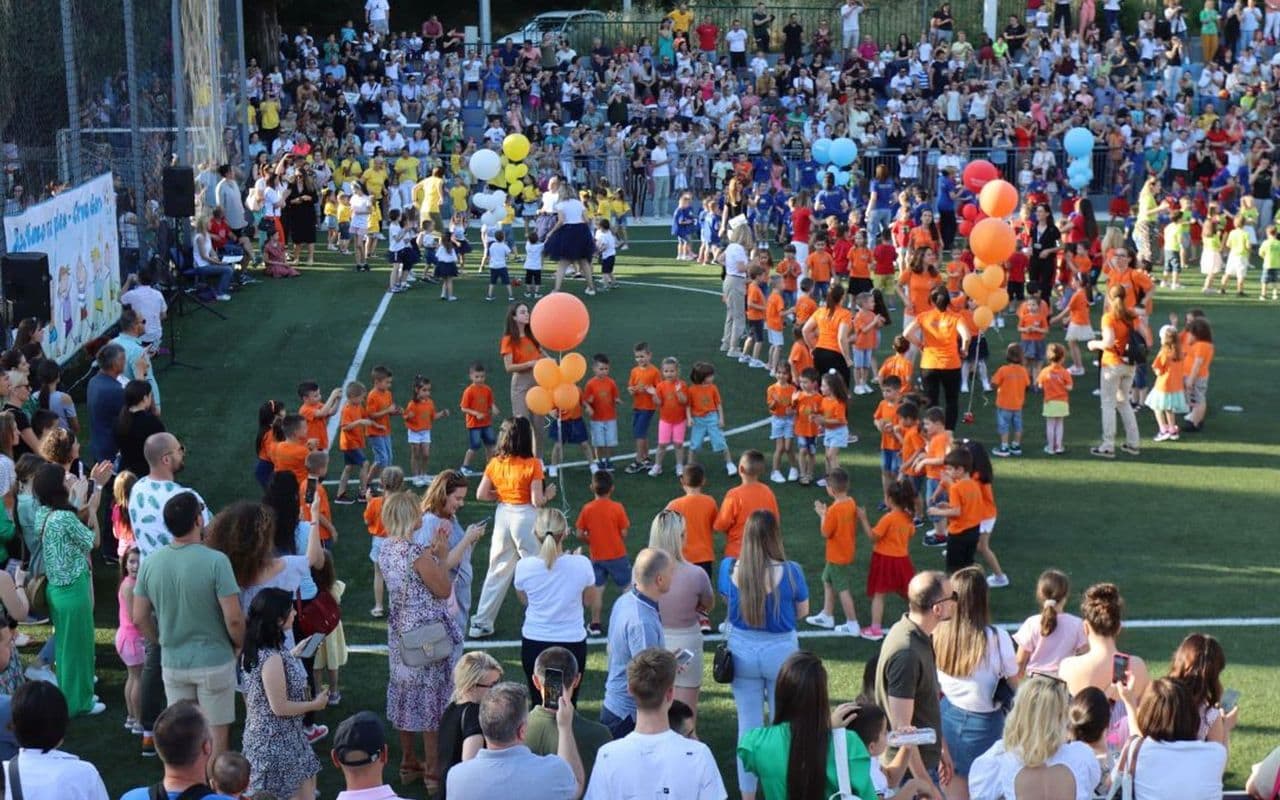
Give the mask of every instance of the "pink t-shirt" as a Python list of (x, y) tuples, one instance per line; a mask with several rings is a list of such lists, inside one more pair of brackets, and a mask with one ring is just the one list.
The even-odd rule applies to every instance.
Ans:
[(686, 562), (678, 562), (673, 571), (670, 590), (659, 598), (659, 613), (664, 628), (676, 630), (698, 626), (697, 606), (707, 606), (713, 598), (710, 578), (702, 568)]
[(1057, 675), (1061, 660), (1072, 655), (1087, 644), (1082, 619), (1070, 613), (1058, 613), (1056, 629), (1048, 637), (1041, 634), (1041, 617), (1037, 615), (1027, 618), (1013, 637), (1020, 649), (1029, 651), (1031, 655), (1026, 667), (1027, 673), (1036, 672)]

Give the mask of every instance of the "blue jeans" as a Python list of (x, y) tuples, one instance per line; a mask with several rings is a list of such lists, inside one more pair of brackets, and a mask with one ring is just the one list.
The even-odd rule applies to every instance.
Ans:
[(634, 730), (635, 726), (635, 719), (631, 717), (622, 718), (613, 713), (607, 708), (602, 706), (601, 711), (600, 722), (611, 731), (614, 741), (624, 737)]
[(871, 210), (867, 225), (868, 229), (868, 242), (874, 242), (878, 241), (879, 232), (884, 229), (888, 228), (892, 220), (892, 215), (890, 209), (886, 208), (874, 208)]
[(952, 759), (956, 776), (967, 777), (974, 759), (986, 752), (1001, 737), (1005, 719), (1005, 712), (998, 710), (988, 713), (971, 712), (954, 706), (944, 697), (941, 702), (942, 733)]
[(215, 277), (218, 279), (216, 288), (216, 292), (220, 295), (225, 295), (229, 294), (234, 271), (231, 267), (213, 265), (209, 266), (196, 266), (193, 271), (196, 276), (203, 277)]
[[(766, 724), (764, 709), (766, 701), (771, 715), (775, 707), (775, 691), (777, 675), (785, 659), (800, 648), (796, 632), (774, 633), (730, 627), (728, 645), (733, 655), (734, 673), (732, 689), (738, 716), (738, 736), (740, 741), (744, 734)], [(757, 789), (757, 776), (746, 772), (740, 759), (736, 761), (740, 791), (754, 793)]]

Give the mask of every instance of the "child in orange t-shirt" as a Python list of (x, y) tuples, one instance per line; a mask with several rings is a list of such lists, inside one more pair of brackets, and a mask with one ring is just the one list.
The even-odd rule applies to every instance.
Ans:
[[(951, 433), (945, 428), (945, 415), (943, 409), (933, 406), (924, 413), (922, 424), (926, 443), (923, 455), (916, 461), (916, 466), (923, 469), (926, 481), (924, 500), (926, 505), (936, 502), (935, 496), (940, 493), (944, 471), (944, 459), (952, 441)], [(930, 516), (934, 524), (934, 532), (925, 536), (924, 542), (926, 546), (943, 546), (947, 535), (945, 518), (940, 516)]]
[(276, 442), (271, 446), (270, 455), (273, 472), (291, 472), (296, 477), (299, 488), (305, 483), (307, 476), (305, 460), (310, 450), (307, 445), (306, 420), (299, 415), (293, 414), (285, 416), (278, 427), (279, 434), (283, 437), (281, 441)]
[(371, 370), (372, 388), (368, 393), (365, 404), (367, 417), (374, 423), (367, 431), (368, 441), (372, 454), (372, 463), (370, 473), (370, 482), (377, 480), (382, 469), (392, 464), (393, 455), (390, 434), (390, 417), (400, 413), (400, 409), (396, 404), (391, 393), (393, 377), (391, 370), (384, 366), (378, 365)]
[(737, 471), (724, 435), (724, 411), (719, 390), (714, 384), (716, 368), (708, 362), (696, 362), (691, 369), (690, 382), (685, 391), (688, 401), (687, 407), (690, 429), (690, 441), (687, 462), (695, 464), (697, 452), (704, 440), (709, 440), (712, 451), (723, 455), (727, 475), (734, 475)]
[(979, 487), (982, 507), (977, 548), (977, 554), (981, 556), (988, 566), (989, 573), (986, 579), (988, 586), (992, 588), (1003, 588), (1009, 586), (1009, 580), (990, 544), (997, 517), (997, 508), (995, 503), (993, 486), (994, 474), (993, 466), (986, 448), (980, 443), (974, 440), (966, 440), (959, 446), (968, 452), (971, 461), (970, 476)]
[(891, 346), (895, 354), (884, 360), (878, 371), (878, 376), (882, 387), (887, 376), (893, 375), (899, 378), (904, 392), (911, 386), (914, 366), (908, 355), (912, 344), (904, 337), (898, 334), (893, 340)]
[(1049, 328), (1049, 315), (1046, 303), (1041, 300), (1036, 292), (1032, 292), (1018, 310), (1018, 330), (1020, 334), (1025, 364), (1030, 374), (1038, 374), (1039, 368), (1045, 357), (1045, 338)]
[(322, 401), (319, 384), (312, 381), (305, 381), (299, 384), (297, 392), (301, 402), (298, 412), (307, 422), (308, 445), (317, 450), (328, 451), (330, 443), (326, 420), (338, 411), (342, 397), (342, 389), (335, 387), (326, 399)]
[(873, 413), (873, 424), (880, 433), (882, 491), (886, 494), (881, 510), (887, 506), (887, 494), (890, 484), (896, 480), (901, 466), (901, 442), (896, 433), (897, 410), (900, 401), (902, 384), (898, 377), (889, 375), (881, 382), (882, 398)]
[(909, 554), (909, 543), (915, 532), (915, 524), (912, 517), (917, 498), (913, 482), (909, 480), (898, 480), (891, 483), (885, 493), (889, 509), (869, 533), (874, 543), (867, 583), (867, 594), (871, 599), (871, 625), (863, 630), (863, 638), (878, 640), (884, 636), (882, 626), (885, 595), (892, 593), (906, 599), (910, 581), (916, 572)]
[(630, 372), (627, 388), (633, 402), (632, 432), (635, 442), (635, 458), (625, 471), (629, 474), (637, 474), (651, 469), (648, 433), (651, 421), (657, 409), (656, 398), (658, 384), (662, 378), (660, 370), (652, 364), (652, 355), (646, 342), (638, 342), (634, 348), (635, 365)]
[(911, 481), (916, 497), (914, 515), (914, 521), (918, 523), (924, 520), (924, 495), (926, 488), (926, 480), (919, 462), (924, 456), (926, 444), (920, 423), (918, 406), (912, 401), (903, 401), (898, 405), (895, 432), (901, 444), (899, 479)]
[(659, 414), (658, 433), (658, 445), (648, 475), (656, 477), (662, 474), (663, 455), (668, 448), (675, 452), (675, 470), (677, 477), (681, 476), (685, 468), (684, 440), (688, 418), (688, 387), (679, 377), (679, 361), (673, 357), (663, 359), (661, 371), (662, 379), (655, 388), (655, 398)]
[(746, 297), (746, 312), (747, 336), (742, 347), (742, 353), (738, 361), (753, 368), (766, 368), (767, 364), (759, 358), (763, 344), (766, 340), (765, 331), (765, 321), (767, 309), (765, 290), (767, 286), (768, 273), (758, 265), (750, 268)]
[(319, 451), (312, 451), (305, 457), (305, 466), (307, 473), (306, 482), (299, 488), (300, 520), (304, 522), (311, 522), (313, 501), (318, 508), (321, 543), (327, 549), (331, 549), (337, 538), (337, 532), (332, 520), (333, 519), (327, 490), (323, 484), (328, 473), (329, 457), (327, 452)]
[(1076, 272), (1071, 277), (1072, 293), (1065, 307), (1056, 315), (1051, 318), (1050, 324), (1066, 320), (1067, 325), (1066, 340), (1072, 360), (1072, 365), (1068, 371), (1074, 376), (1085, 375), (1079, 343), (1093, 340), (1094, 333), (1091, 324), (1088, 296), (1088, 274)]
[(779, 276), (775, 275), (770, 278), (770, 291), (765, 304), (764, 328), (769, 346), (769, 352), (767, 366), (771, 373), (775, 371), (779, 364), (781, 357), (781, 351), (784, 344), (784, 314), (786, 309), (784, 294), (781, 288), (782, 280)]
[(1154, 441), (1179, 440), (1180, 433), (1175, 414), (1186, 414), (1189, 408), (1186, 398), (1185, 385), (1187, 366), (1186, 359), (1181, 350), (1178, 333), (1174, 326), (1166, 325), (1160, 330), (1161, 348), (1151, 365), (1156, 377), (1154, 386), (1147, 396), (1145, 403), (1155, 414), (1159, 429)]
[(1000, 438), (1000, 444), (992, 453), (997, 456), (1022, 455), (1023, 420), (1022, 415), (1027, 388), (1031, 385), (1030, 376), (1022, 363), (1023, 355), (1021, 346), (1017, 343), (1010, 343), (1006, 349), (1006, 363), (995, 372), (992, 381), (996, 388), (996, 416), (997, 428)]
[(1073, 378), (1064, 365), (1066, 354), (1065, 348), (1061, 344), (1053, 343), (1048, 346), (1048, 364), (1037, 374), (1036, 383), (1043, 393), (1043, 414), (1046, 426), (1046, 445), (1043, 451), (1051, 455), (1061, 454), (1065, 452), (1063, 444), (1065, 418), (1069, 415), (1069, 393), (1073, 386)]
[(802, 326), (818, 309), (818, 303), (815, 298), (813, 289), (814, 283), (812, 278), (807, 277), (800, 280), (800, 293), (795, 302), (794, 309), (795, 322), (797, 326)]
[[(843, 379), (838, 373), (832, 372), (822, 376), (821, 381), (822, 400), (820, 404), (819, 417), (823, 430), (823, 445), (825, 453), (826, 471), (829, 473), (837, 468), (841, 449), (858, 440), (849, 430), (847, 416), (848, 393)], [(825, 486), (824, 481), (819, 481), (818, 486)]]
[(275, 470), (272, 460), (272, 450), (277, 443), (284, 440), (280, 426), (287, 413), (284, 404), (277, 400), (268, 400), (259, 407), (258, 416), (258, 431), (255, 441), (257, 460), (255, 467), (255, 478), (264, 490)]
[(884, 323), (880, 315), (876, 313), (874, 297), (870, 292), (864, 292), (856, 296), (855, 303), (857, 310), (852, 323), (853, 330), (854, 368), (853, 372), (854, 384), (851, 392), (857, 396), (874, 392), (870, 385), (873, 354), (876, 345), (877, 333)]
[(684, 495), (669, 502), (666, 508), (681, 514), (685, 522), (686, 537), (682, 554), (686, 560), (705, 570), (710, 578), (715, 558), (713, 534), (718, 507), (714, 497), (704, 493), (705, 473), (701, 466), (694, 464), (685, 469), (680, 479)]
[(602, 636), (601, 617), (604, 590), (610, 578), (624, 593), (631, 585), (631, 564), (624, 541), (630, 525), (624, 506), (611, 498), (615, 484), (610, 472), (601, 470), (592, 475), (592, 489), (596, 499), (584, 504), (575, 523), (578, 537), (588, 544), (590, 557), (595, 573), (595, 590), (590, 599), (591, 622), (588, 628), (590, 635)]
[[(367, 500), (369, 467), (363, 451), (366, 443), (366, 430), (374, 423), (366, 417), (364, 404), (366, 395), (366, 388), (359, 381), (353, 381), (345, 388), (346, 400), (341, 412), (339, 431), (339, 447), (343, 454), (344, 466), (339, 478), (338, 492), (334, 499), (334, 503), (347, 505), (355, 503), (357, 499)], [(356, 499), (345, 492), (350, 476), (358, 474), (360, 487)]]
[(613, 471), (612, 455), (618, 444), (617, 417), (617, 407), (621, 402), (620, 392), (616, 383), (610, 376), (610, 360), (606, 354), (598, 353), (592, 357), (593, 377), (586, 383), (582, 397), (582, 406), (590, 420), (590, 439), (596, 455), (596, 470)]
[(729, 490), (721, 503), (714, 526), (714, 530), (725, 533), (726, 540), (724, 557), (736, 559), (740, 555), (743, 535), (748, 518), (756, 510), (767, 510), (780, 520), (779, 508), (773, 491), (761, 481), (765, 468), (765, 457), (759, 450), (746, 450), (737, 464), (736, 472), (740, 480), (740, 485)]
[[(859, 523), (870, 536), (870, 529), (865, 512), (848, 494), (849, 476), (845, 470), (837, 468), (828, 472), (826, 479), (826, 490), (833, 503), (829, 505), (819, 500), (814, 501), (814, 509), (821, 520), (820, 532), (825, 540), (824, 568), (822, 574), (824, 593), (823, 608), (818, 614), (806, 617), (808, 624), (853, 636), (861, 636), (862, 630), (857, 620), (855, 606), (852, 595), (853, 569), (856, 551), (856, 527)], [(837, 596), (847, 620), (844, 624), (836, 625), (833, 614)]]
[(819, 378), (815, 368), (810, 365), (800, 373), (799, 390), (792, 395), (794, 423), (793, 429), (795, 433), (800, 475), (799, 484), (807, 486), (813, 484), (815, 467), (815, 452), (821, 430), (820, 424), (822, 397), (819, 391)]
[(371, 498), (364, 511), (363, 518), (367, 530), (371, 538), (369, 556), (373, 564), (373, 589), (375, 604), (369, 615), (375, 618), (382, 618), (385, 614), (384, 600), (385, 590), (385, 581), (379, 565), (379, 552), (387, 534), (382, 518), (382, 510), (386, 497), (396, 492), (404, 490), (405, 475), (402, 469), (393, 466), (383, 470), (382, 477), (383, 495)]
[(833, 256), (827, 249), (827, 241), (823, 238), (817, 238), (814, 243), (815, 250), (807, 258), (808, 277), (813, 281), (813, 289), (816, 301), (824, 300), (829, 290), (833, 267)]
[(814, 366), (812, 353), (805, 339), (802, 325), (798, 323), (792, 327), (793, 342), (787, 360), (793, 378), (798, 380), (805, 370)]
[[(449, 409), (437, 410), (431, 395), (432, 387), (429, 379), (420, 375), (414, 379), (412, 400), (404, 406), (402, 414), (406, 426), (408, 443), (410, 451), (412, 476), (409, 481), (416, 487), (426, 487), (430, 481), (428, 472), (433, 422), (438, 419), (449, 415)], [(386, 490), (385, 481), (383, 487)]]
[(850, 288), (851, 291), (870, 291), (872, 287), (871, 269), (874, 260), (872, 251), (867, 245), (866, 232), (858, 231), (854, 238), (854, 246), (848, 256)]
[(944, 471), (941, 486), (947, 493), (947, 500), (936, 502), (927, 512), (935, 518), (946, 521), (947, 527), (945, 564), (948, 575), (975, 563), (984, 506), (980, 487), (970, 474), (972, 470), (972, 459), (968, 450), (962, 447), (951, 448), (944, 458)]
[(784, 248), (784, 258), (777, 264), (776, 273), (782, 280), (782, 295), (787, 306), (794, 306), (797, 300), (798, 282), (804, 272), (796, 257), (796, 247), (792, 244), (787, 244)]
[(492, 456), (496, 440), (492, 426), (492, 420), (500, 411), (494, 399), (493, 391), (486, 383), (486, 372), (483, 364), (476, 362), (471, 365), (469, 372), (470, 383), (463, 392), (460, 403), (468, 435), (468, 448), (464, 456), (460, 471), (466, 477), (476, 477), (482, 474), (469, 468), (474, 454), (484, 448), (486, 459)]
[(550, 461), (547, 468), (547, 475), (551, 478), (558, 477), (560, 466), (563, 460), (565, 444), (577, 444), (581, 446), (584, 460), (592, 474), (599, 471), (599, 465), (590, 441), (590, 434), (584, 419), (584, 405), (580, 403), (568, 411), (553, 409), (548, 418), (547, 434), (553, 443)]
[(771, 416), (770, 438), (774, 445), (771, 481), (778, 484), (785, 483), (788, 479), (781, 471), (783, 457), (787, 456), (791, 462), (790, 481), (800, 478), (793, 444), (794, 436), (794, 421), (793, 398), (797, 388), (792, 380), (790, 367), (785, 363), (777, 366), (774, 372), (776, 382), (766, 389), (766, 403)]

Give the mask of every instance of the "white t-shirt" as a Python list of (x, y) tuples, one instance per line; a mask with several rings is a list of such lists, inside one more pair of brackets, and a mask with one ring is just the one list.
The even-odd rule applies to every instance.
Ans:
[(748, 258), (745, 248), (740, 243), (730, 243), (725, 250), (724, 255), (726, 274), (730, 276), (745, 277)]
[(650, 153), (650, 159), (653, 166), (652, 171), (653, 177), (670, 177), (670, 166), (669, 157), (667, 151), (663, 146), (659, 144)]
[(526, 243), (525, 248), (525, 259), (524, 266), (527, 271), (541, 271), (543, 266), (542, 261), (545, 244), (541, 242), (536, 243)]
[(745, 29), (730, 29), (724, 33), (725, 40), (728, 45), (729, 52), (738, 53), (745, 53), (748, 34)]
[(585, 208), (582, 202), (574, 197), (567, 200), (561, 200), (555, 204), (556, 211), (562, 215), (564, 220), (564, 224), (581, 224), (585, 222)]
[(582, 555), (562, 554), (556, 560), (552, 569), (548, 570), (545, 562), (538, 554), (520, 558), (515, 568), (514, 587), (527, 596), (528, 602), (521, 634), (526, 639), (548, 642), (579, 642), (587, 637), (583, 619), (583, 591), (594, 584), (594, 570), (589, 558)]
[(370, 21), (379, 20), (384, 20), (388, 17), (389, 7), (388, 0), (367, 0), (365, 7), (367, 13)]
[(488, 248), (489, 266), (490, 270), (507, 269), (507, 259), (511, 252), (511, 248), (504, 242), (493, 241)]
[(963, 677), (949, 676), (940, 669), (936, 672), (940, 689), (951, 704), (963, 710), (978, 713), (990, 713), (996, 709), (992, 697), (1000, 677), (1015, 676), (1018, 670), (1013, 643), (1008, 633), (1002, 629), (991, 627), (986, 632), (987, 642), (986, 655), (971, 675)]
[(1184, 171), (1189, 170), (1189, 155), (1192, 149), (1192, 143), (1189, 138), (1185, 141), (1181, 137), (1177, 137), (1171, 142), (1169, 147), (1170, 153), (1170, 169)]
[(608, 258), (616, 256), (617, 239), (610, 231), (598, 231), (595, 237), (596, 245), (601, 258)]
[(162, 293), (150, 286), (136, 286), (123, 294), (120, 298), (121, 303), (130, 307), (142, 317), (145, 323), (145, 329), (142, 339), (146, 341), (156, 341), (161, 337), (162, 329), (161, 317), (167, 310), (167, 304)]
[(671, 730), (656, 734), (641, 734), (633, 732), (621, 739), (605, 744), (598, 752), (584, 800), (614, 800), (618, 798), (639, 798), (666, 797), (684, 800), (723, 800), (727, 794), (715, 760), (706, 744), (686, 738)]
[(851, 32), (859, 29), (859, 18), (864, 9), (862, 6), (850, 2), (845, 4), (840, 8), (842, 19), (842, 32)]
[[(1163, 800), (1218, 800), (1222, 797), (1223, 787), (1222, 777), (1227, 758), (1227, 750), (1222, 744), (1215, 742), (1189, 741), (1162, 742), (1147, 738), (1142, 743), (1137, 760), (1134, 796), (1140, 798), (1159, 798)], [(1120, 779), (1118, 769), (1112, 773), (1113, 783)]]
[(368, 228), (370, 215), (373, 202), (371, 196), (361, 194), (359, 195), (353, 195), (350, 200), (352, 215), (350, 223), (350, 228), (363, 230)]
[[(969, 774), (969, 791), (974, 798), (999, 797), (1015, 798), (1015, 779), (1024, 766), (1022, 759), (1017, 754), (1006, 752), (1003, 740), (998, 740), (988, 751), (976, 759), (971, 766)], [(1101, 778), (1101, 768), (1091, 748), (1083, 742), (1065, 742), (1046, 762), (1047, 766), (1065, 765), (1075, 777), (1075, 800), (1090, 800)]]

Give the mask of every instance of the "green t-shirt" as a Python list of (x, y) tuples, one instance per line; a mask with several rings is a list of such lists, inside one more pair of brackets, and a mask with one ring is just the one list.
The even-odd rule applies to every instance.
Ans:
[[(1201, 35), (1218, 35), (1218, 27), (1219, 15), (1217, 11), (1206, 8), (1199, 12), (1200, 29)], [(1213, 54), (1206, 54), (1206, 58), (1211, 57)]]
[(1265, 269), (1280, 269), (1280, 239), (1268, 238), (1263, 241), (1259, 247), (1259, 252)]
[(230, 562), (225, 554), (200, 544), (169, 544), (151, 554), (142, 564), (134, 591), (135, 595), (149, 599), (155, 609), (162, 651), (162, 667), (174, 669), (206, 668), (223, 665), (234, 659), (233, 647), (226, 629), (220, 598), (238, 597), (239, 591)]
[(1228, 234), (1226, 243), (1229, 253), (1236, 256), (1247, 258), (1250, 250), (1250, 242), (1248, 231), (1243, 228), (1235, 228)]
[[(589, 781), (598, 750), (613, 739), (608, 727), (584, 717), (579, 713), (575, 713), (573, 721), (574, 738), (583, 766), (585, 779)], [(556, 755), (558, 747), (558, 733), (554, 713), (539, 705), (529, 712), (525, 743), (535, 755)]]
[[(790, 723), (783, 723), (754, 729), (743, 735), (736, 750), (745, 770), (758, 777), (763, 795), (767, 798), (785, 798), (787, 794), (787, 774), (791, 740)], [(873, 798), (877, 796), (870, 774), (870, 756), (864, 744), (856, 734), (845, 729), (839, 729), (831, 733), (846, 736), (850, 784), (853, 793), (861, 798)], [(838, 791), (838, 778), (836, 769), (834, 745), (829, 743), (827, 756), (825, 797)]]

